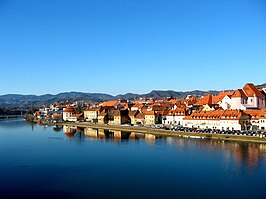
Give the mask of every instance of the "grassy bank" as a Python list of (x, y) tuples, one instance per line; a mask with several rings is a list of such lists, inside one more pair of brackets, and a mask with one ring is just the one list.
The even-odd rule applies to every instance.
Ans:
[(63, 123), (64, 125), (68, 125), (80, 127), (86, 127), (102, 129), (113, 130), (126, 131), (131, 132), (146, 133), (163, 136), (170, 136), (199, 138), (212, 139), (238, 141), (251, 142), (255, 142), (266, 143), (266, 138), (262, 138), (255, 136), (251, 136), (233, 135), (215, 134), (197, 133), (191, 132), (173, 131), (161, 129), (155, 129), (147, 127), (132, 126), (116, 125), (105, 125), (101, 124), (85, 123)]

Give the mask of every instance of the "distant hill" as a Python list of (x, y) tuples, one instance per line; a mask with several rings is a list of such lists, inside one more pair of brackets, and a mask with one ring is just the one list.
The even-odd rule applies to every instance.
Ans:
[(263, 84), (255, 86), (260, 89), (262, 88), (266, 88), (266, 83)]
[(205, 95), (209, 93), (210, 94), (216, 94), (220, 92), (218, 91), (202, 91), (194, 90), (196, 91), (179, 92), (171, 90), (164, 91), (158, 90), (154, 90), (149, 93), (145, 94), (136, 94), (128, 93), (123, 95), (119, 95), (115, 96), (115, 99), (123, 98), (128, 99), (134, 99), (134, 97), (138, 98), (140, 97), (145, 98), (143, 97), (149, 98), (153, 97), (154, 98), (160, 98), (173, 97), (184, 98), (188, 96), (188, 95), (201, 96)]
[(188, 95), (195, 95), (200, 96), (204, 95), (208, 93), (215, 94), (219, 91), (200, 91), (178, 92), (170, 90), (166, 91), (154, 90), (149, 93), (145, 94), (139, 94), (129, 93), (121, 95), (114, 96), (106, 94), (98, 93), (94, 93), (72, 92), (68, 92), (60, 93), (55, 95), (47, 94), (38, 96), (36, 95), (31, 95), (9, 94), (0, 96), (0, 107), (21, 107), (40, 106), (50, 104), (59, 101), (67, 100), (72, 101), (80, 101), (80, 100), (96, 102), (96, 101), (103, 102), (101, 101), (120, 99), (131, 99), (143, 97), (149, 98), (154, 97), (152, 98), (176, 97), (185, 97)]
[[(179, 92), (171, 90), (164, 91), (160, 90), (154, 90), (149, 93), (145, 94), (139, 94), (129, 93), (113, 96), (108, 94), (98, 93), (94, 93), (72, 92), (68, 92), (60, 93), (55, 95), (47, 94), (38, 96), (36, 95), (24, 95), (14, 94), (0, 95), (0, 107), (23, 107), (38, 106), (47, 105), (59, 101), (67, 100), (72, 101), (79, 101), (81, 100), (95, 102), (99, 101), (100, 102), (108, 100), (123, 99), (128, 99), (141, 98), (139, 97), (146, 98), (152, 98), (150, 97), (157, 98), (173, 97), (184, 98), (189, 95), (198, 96), (203, 96), (207, 94), (216, 94), (220, 92), (215, 90), (207, 91), (194, 90), (194, 91)], [(266, 87), (266, 83), (256, 86), (259, 88)]]
[(55, 95), (47, 94), (38, 96), (36, 95), (27, 95), (9, 94), (0, 96), (0, 107), (21, 107), (40, 106), (50, 104), (59, 101), (67, 100), (72, 101), (76, 101), (83, 100), (88, 101), (90, 100), (94, 102), (97, 101), (110, 100), (114, 98), (113, 96), (106, 94), (96, 93), (92, 93), (72, 92), (66, 92), (64, 93), (60, 93)]

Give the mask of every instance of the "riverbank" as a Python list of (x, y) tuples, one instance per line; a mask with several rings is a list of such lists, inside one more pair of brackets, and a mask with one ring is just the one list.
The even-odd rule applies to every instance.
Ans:
[(61, 124), (65, 125), (81, 127), (95, 128), (100, 129), (115, 130), (133, 132), (144, 133), (152, 134), (160, 136), (165, 136), (186, 137), (196, 138), (207, 139), (212, 139), (228, 141), (234, 141), (251, 142), (266, 143), (266, 138), (262, 138), (257, 136), (251, 136), (235, 135), (221, 134), (197, 133), (193, 132), (173, 131), (161, 129), (156, 129), (147, 127), (137, 126), (116, 125), (95, 124), (93, 123), (73, 123), (67, 122)]

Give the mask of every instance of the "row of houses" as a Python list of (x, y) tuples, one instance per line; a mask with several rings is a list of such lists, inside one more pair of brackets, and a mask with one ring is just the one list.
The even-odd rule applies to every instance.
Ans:
[(173, 98), (153, 99), (125, 100), (115, 100), (99, 103), (97, 105), (89, 106), (84, 112), (76, 112), (73, 106), (66, 107), (63, 111), (63, 120), (68, 121), (76, 121), (80, 120), (102, 124), (118, 124), (144, 125), (148, 126), (158, 124), (173, 126), (181, 126), (203, 128), (205, 128), (239, 130), (248, 130), (254, 128), (265, 129), (265, 114), (265, 93), (261, 92), (252, 84), (248, 83), (242, 89), (238, 89), (234, 91), (225, 92), (221, 92), (217, 95), (207, 95), (202, 97), (190, 96), (184, 99)]
[(144, 125), (148, 126), (157, 124), (161, 124), (170, 126), (174, 126), (195, 127), (204, 129), (208, 128), (224, 130), (228, 129), (233, 130), (237, 130), (266, 129), (266, 109), (258, 110), (225, 110), (203, 111), (195, 111), (189, 115), (185, 109), (179, 109), (167, 111), (160, 112), (152, 111), (141, 112), (138, 110), (134, 111), (130, 110), (117, 110), (105, 109), (101, 107), (88, 109), (82, 113), (78, 114), (74, 113), (74, 109), (69, 107), (64, 111), (63, 118), (64, 120), (73, 121), (77, 121), (80, 119), (86, 118), (86, 121), (91, 122), (102, 124), (115, 124), (119, 125), (121, 124)]

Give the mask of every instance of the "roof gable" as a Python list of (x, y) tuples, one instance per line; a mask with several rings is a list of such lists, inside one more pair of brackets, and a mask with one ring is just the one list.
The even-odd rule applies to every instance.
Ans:
[(250, 97), (256, 96), (257, 97), (261, 97), (264, 95), (254, 86), (255, 85), (251, 83), (247, 83), (244, 87), (243, 89), (247, 96)]
[(242, 89), (238, 89), (233, 93), (232, 98), (236, 98), (240, 97), (243, 98), (247, 98), (247, 97), (243, 90)]
[(198, 103), (200, 105), (208, 104), (212, 104), (212, 95), (209, 94), (205, 96), (200, 99)]

